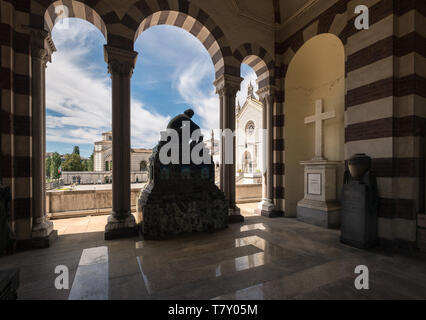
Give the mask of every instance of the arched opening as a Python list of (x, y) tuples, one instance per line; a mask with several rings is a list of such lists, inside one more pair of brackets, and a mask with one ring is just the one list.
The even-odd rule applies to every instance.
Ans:
[(240, 57), (241, 61), (241, 76), (244, 80), (242, 81), (241, 88), (237, 95), (236, 119), (237, 137), (236, 149), (237, 157), (237, 200), (245, 202), (247, 198), (251, 199), (251, 204), (244, 205), (246, 210), (259, 213), (258, 207), (262, 205), (261, 199), (266, 199), (266, 156), (264, 148), (265, 137), (264, 135), (266, 124), (263, 117), (266, 115), (265, 94), (261, 91), (268, 87), (270, 80), (270, 73), (265, 61), (258, 56), (253, 54), (255, 52), (265, 57), (265, 52), (259, 48), (246, 44), (236, 50), (236, 56)]
[[(70, 198), (63, 201), (69, 204), (60, 209), (64, 212), (76, 212), (111, 207), (111, 197), (105, 197), (106, 202), (102, 203), (97, 196), (95, 184), (108, 184), (110, 179), (103, 173), (113, 167), (106, 157), (97, 156), (107, 151), (111, 144), (107, 130), (111, 130), (111, 100), (110, 81), (104, 59), (103, 45), (107, 43), (107, 31), (104, 23), (96, 11), (79, 1), (56, 1), (49, 6), (44, 15), (44, 27), (48, 34), (50, 45), (55, 47), (56, 51), (46, 69), (45, 83), (46, 87), (46, 110), (44, 115), (46, 147), (46, 151), (56, 153), (63, 160), (55, 164), (62, 168), (61, 174), (72, 178), (63, 180), (79, 185), (84, 184), (85, 193), (92, 193), (96, 201), (68, 201), (76, 195), (70, 193), (66, 195)], [(55, 206), (51, 205), (49, 213), (55, 218)], [(107, 137), (101, 137), (104, 131)], [(66, 185), (64, 190), (71, 190)], [(47, 168), (50, 173), (55, 171)], [(56, 162), (50, 161), (51, 166)]]
[[(299, 201), (304, 198), (305, 184), (304, 166), (300, 162), (317, 158), (316, 148), (321, 142), (322, 135), (322, 156), (330, 161), (338, 161), (336, 181), (327, 181), (338, 190), (337, 199), (343, 183), (344, 153), (344, 106), (345, 84), (345, 65), (344, 48), (340, 39), (331, 34), (321, 34), (307, 41), (298, 51), (290, 63), (285, 82), (285, 143), (285, 215), (292, 217), (296, 216), (296, 209)], [(335, 115), (320, 121), (323, 129), (316, 132), (316, 125), (310, 122), (309, 118), (319, 112), (330, 112)], [(310, 182), (306, 181), (308, 188)]]
[(102, 34), (107, 41), (107, 29), (104, 22), (98, 13), (90, 7), (83, 3), (79, 1), (71, 0), (65, 1), (56, 1), (51, 4), (46, 11), (44, 15), (44, 27), (46, 31), (52, 32), (53, 28), (59, 23), (64, 30), (70, 27), (69, 22), (66, 18), (77, 18), (81, 19), (90, 23), (98, 29)]
[[(141, 141), (142, 134), (137, 136), (132, 134), (132, 147), (153, 148), (158, 141), (159, 131), (164, 130), (169, 120), (190, 107), (194, 110), (195, 114), (192, 120), (200, 126), (208, 149), (213, 145), (213, 161), (220, 160), (219, 149), (220, 109), (219, 111), (220, 100), (213, 82), (223, 79), (226, 67), (222, 50), (230, 50), (223, 47), (223, 36), (219, 32), (212, 34), (210, 30), (212, 26), (211, 22), (206, 26), (192, 16), (179, 12), (170, 10), (157, 12), (150, 15), (142, 21), (135, 34), (135, 51), (142, 53), (136, 64), (132, 80), (132, 92), (133, 100), (144, 101), (143, 105), (153, 113), (157, 115), (156, 121), (149, 121), (152, 125), (151, 140)], [(139, 129), (132, 116), (132, 133), (143, 129), (146, 131), (142, 124)], [(140, 114), (137, 104), (132, 104), (132, 114)], [(221, 172), (215, 169), (215, 180), (219, 184)], [(153, 60), (156, 64), (154, 68), (150, 64)], [(152, 50), (154, 42), (156, 51)], [(148, 72), (152, 78), (147, 78)], [(215, 166), (220, 164), (215, 162)]]
[[(209, 28), (204, 24), (192, 16), (179, 11), (169, 10), (165, 10), (163, 11), (158, 11), (147, 16), (145, 18), (138, 27), (135, 34), (135, 43), (143, 32), (153, 26), (164, 25), (174, 26), (187, 31), (199, 40), (208, 52), (213, 62), (215, 73), (215, 78), (217, 79), (225, 73), (225, 63), (224, 56), (222, 51), (225, 49), (229, 50), (224, 41), (222, 31), (216, 26), (217, 35), (212, 34), (211, 29), (213, 22), (209, 20), (210, 23)], [(200, 15), (204, 15), (209, 21), (208, 15), (194, 6), (193, 10), (199, 11)], [(188, 5), (192, 6), (189, 2)]]

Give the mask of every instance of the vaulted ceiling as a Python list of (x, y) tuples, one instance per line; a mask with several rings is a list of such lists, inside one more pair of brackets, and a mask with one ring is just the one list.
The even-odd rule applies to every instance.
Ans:
[[(318, 0), (226, 0), (241, 14), (252, 19), (269, 24), (273, 24), (276, 20), (276, 15), (279, 11), (279, 15), (281, 23), (285, 23), (290, 18), (305, 6), (313, 2), (318, 2)], [(137, 0), (123, 0), (119, 2), (120, 6), (113, 5), (114, 9), (121, 18), (124, 14)], [(201, 7), (204, 0), (200, 1), (197, 1)]]
[(317, 2), (314, 0), (261, 0), (263, 1), (255, 0), (230, 0), (234, 5), (235, 7), (239, 9), (241, 13), (266, 22), (273, 23), (276, 17), (276, 11), (279, 11), (281, 23), (284, 23), (291, 17), (307, 5), (313, 2)]

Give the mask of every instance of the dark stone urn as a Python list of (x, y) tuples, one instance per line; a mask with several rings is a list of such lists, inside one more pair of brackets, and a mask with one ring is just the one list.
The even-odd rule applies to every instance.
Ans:
[(375, 174), (371, 169), (371, 158), (365, 154), (356, 154), (349, 159), (348, 165), (348, 169), (345, 173), (341, 204), (342, 204), (341, 219), (341, 242), (354, 247), (365, 249), (370, 248), (376, 245), (378, 241), (378, 217), (379, 199)]
[(371, 169), (371, 158), (365, 154), (363, 153), (359, 153), (354, 155), (350, 158), (348, 162), (348, 166), (350, 174), (353, 179), (358, 181), (362, 179), (367, 172)]

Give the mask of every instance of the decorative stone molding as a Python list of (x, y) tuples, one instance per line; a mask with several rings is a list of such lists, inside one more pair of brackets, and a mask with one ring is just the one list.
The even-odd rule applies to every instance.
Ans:
[(53, 222), (49, 221), (46, 216), (40, 216), (42, 217), (35, 218), (33, 222), (32, 233), (32, 237), (35, 238), (44, 238), (49, 237), (49, 236), (53, 231)]
[[(261, 88), (256, 92), (259, 97), (259, 100), (263, 102), (264, 100), (269, 99), (271, 103), (273, 102), (275, 93), (277, 91), (277, 87), (272, 85), (269, 85), (262, 88)], [(272, 98), (272, 102), (271, 100)]]
[(31, 56), (32, 58), (41, 60), (44, 66), (46, 66), (47, 62), (51, 62), (51, 58), (52, 54), (56, 51), (56, 47), (55, 47), (50, 33), (44, 30), (40, 29), (31, 28), (26, 26), (25, 29), (29, 32), (31, 39)]
[(229, 95), (233, 95), (235, 96), (236, 94), (240, 89), (241, 82), (243, 81), (243, 78), (225, 74), (220, 77), (213, 83), (216, 88), (216, 94), (217, 92), (220, 96)]
[(122, 76), (126, 76), (131, 77), (137, 60), (138, 53), (134, 51), (130, 51), (106, 45), (104, 47), (104, 57), (105, 61), (108, 65), (108, 71), (111, 75), (116, 74)]

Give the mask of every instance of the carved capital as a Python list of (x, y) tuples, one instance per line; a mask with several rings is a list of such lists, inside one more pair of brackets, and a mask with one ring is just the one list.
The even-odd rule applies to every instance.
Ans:
[(115, 60), (113, 60), (108, 63), (108, 71), (111, 75), (116, 74), (124, 76), (132, 76), (134, 67), (135, 66), (131, 63), (126, 62), (122, 62)]
[(138, 53), (134, 51), (131, 51), (105, 45), (104, 48), (104, 55), (105, 61), (108, 65), (108, 72), (112, 75), (114, 74), (122, 76), (132, 76), (133, 72), (136, 62)]
[(235, 96), (236, 94), (240, 89), (241, 82), (243, 81), (243, 78), (235, 76), (227, 75), (223, 75), (214, 82), (214, 86), (216, 87), (216, 93), (217, 93), (221, 96), (228, 95)]
[(50, 57), (47, 50), (42, 48), (36, 47), (32, 47), (31, 50), (31, 55), (33, 59), (36, 59), (41, 60), (42, 64), (45, 65), (50, 61)]
[(43, 65), (46, 66), (47, 62), (51, 62), (51, 57), (53, 53), (56, 49), (53, 43), (50, 33), (46, 31), (41, 29), (37, 29), (29, 27), (25, 27), (28, 32), (29, 32), (31, 41), (31, 54), (32, 58), (41, 60)]
[(266, 103), (267, 102), (271, 104), (272, 104), (275, 98), (276, 87), (271, 85), (269, 85), (260, 89), (256, 92), (259, 97), (259, 99), (262, 103)]

